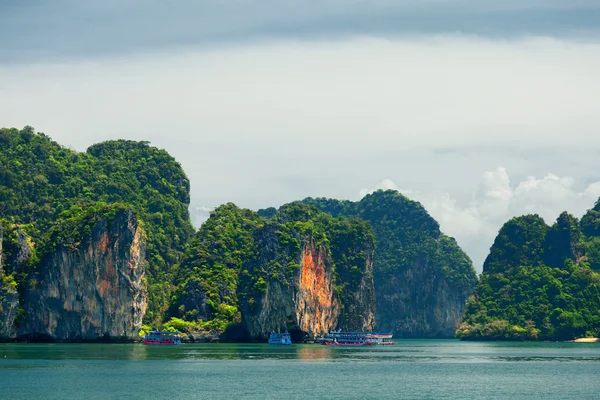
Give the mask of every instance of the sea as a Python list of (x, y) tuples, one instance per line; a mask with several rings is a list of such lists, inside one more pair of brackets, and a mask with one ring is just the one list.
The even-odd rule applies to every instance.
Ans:
[(317, 344), (296, 344), (289, 346), (271, 346), (267, 344), (184, 344), (180, 346), (145, 346), (141, 344), (0, 344), (0, 399), (334, 399), (600, 399), (600, 343), (463, 342), (456, 340), (397, 340), (395, 345), (348, 348), (330, 347)]

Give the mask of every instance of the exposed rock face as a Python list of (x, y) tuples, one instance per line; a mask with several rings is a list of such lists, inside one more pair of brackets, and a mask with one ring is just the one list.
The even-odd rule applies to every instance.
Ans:
[(377, 287), (377, 330), (392, 331), (396, 337), (453, 337), (457, 326), (465, 311), (465, 295), (450, 286), (442, 274), (432, 274), (430, 267), (426, 263), (418, 262), (408, 268), (393, 273), (389, 275), (380, 275), (376, 276), (375, 286)]
[(311, 337), (317, 334), (324, 333), (333, 328), (337, 323), (340, 311), (339, 303), (334, 294), (334, 285), (332, 273), (331, 260), (325, 248), (320, 246), (318, 248), (310, 238), (305, 244), (301, 257), (300, 264), (299, 278), (296, 288), (294, 300), (296, 320), (300, 330), (308, 333)]
[(368, 257), (365, 264), (365, 269), (358, 289), (354, 295), (353, 301), (347, 303), (345, 317), (339, 324), (339, 328), (350, 331), (354, 330), (367, 331), (371, 331), (375, 329), (375, 320), (376, 300), (373, 270), (372, 257)]
[(92, 341), (101, 339), (114, 340), (130, 340), (135, 338), (140, 328), (147, 303), (145, 284), (143, 280), (145, 272), (145, 243), (139, 223), (129, 210), (119, 210), (112, 221), (103, 218), (91, 228), (91, 234), (84, 238), (74, 250), (59, 246), (53, 253), (43, 259), (38, 269), (40, 273), (31, 280), (26, 296), (26, 318), (19, 330), (19, 336), (31, 339), (50, 339), (60, 341)]
[(306, 204), (310, 204), (334, 216), (356, 217), (371, 223), (375, 236), (376, 248), (373, 259), (376, 295), (375, 330), (392, 331), (395, 337), (454, 337), (468, 298), (473, 292), (477, 279), (471, 261), (454, 240), (441, 232), (438, 224), (427, 212), (420, 203), (411, 200), (395, 191), (375, 191), (358, 202), (319, 198), (302, 200)]
[(5, 285), (0, 280), (0, 341), (14, 339), (17, 333), (17, 328), (15, 323), (17, 314), (18, 302), (18, 292), (12, 287)]
[[(29, 260), (32, 253), (32, 249), (28, 239), (22, 230), (18, 226), (10, 227), (5, 238), (0, 224), (0, 340), (13, 340), (17, 335), (18, 328), (19, 298), (17, 284), (14, 278), (15, 272), (20, 271)], [(8, 239), (7, 247), (3, 247), (3, 242)]]
[(190, 279), (184, 286), (182, 295), (180, 297), (179, 305), (178, 309), (173, 311), (171, 314), (179, 318), (184, 318), (196, 320), (202, 319), (203, 320), (208, 320), (212, 319), (212, 312), (207, 302), (208, 298), (200, 280), (194, 279)]
[(18, 304), (18, 296), (15, 285), (10, 285), (3, 269), (3, 254), (2, 250), (3, 234), (2, 226), (0, 224), (0, 340), (13, 339), (16, 335), (16, 328), (15, 321)]
[[(263, 294), (251, 299), (240, 297), (240, 304), (244, 326), (251, 338), (261, 340), (266, 338), (271, 331), (281, 331), (285, 330), (300, 331), (311, 339), (343, 324), (345, 329), (362, 330), (372, 329), (375, 304), (373, 296), (373, 279), (370, 259), (364, 267), (364, 277), (350, 302), (344, 306), (350, 309), (361, 309), (358, 319), (344, 321), (341, 317), (341, 304), (336, 292), (336, 286), (331, 255), (324, 244), (316, 244), (311, 235), (301, 238), (302, 245), (299, 254), (292, 264), (296, 267), (290, 277), (280, 277), (267, 281)], [(278, 256), (277, 239), (273, 232), (260, 232), (257, 241), (261, 250), (258, 265), (267, 265)], [(248, 272), (252, 275), (254, 271), (250, 268)]]

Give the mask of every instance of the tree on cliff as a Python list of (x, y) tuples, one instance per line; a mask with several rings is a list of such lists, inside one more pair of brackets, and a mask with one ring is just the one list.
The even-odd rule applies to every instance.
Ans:
[[(366, 196), (358, 202), (321, 198), (306, 198), (303, 202), (314, 206), (332, 215), (358, 218), (369, 223), (373, 228), (376, 246), (373, 263), (377, 301), (376, 319), (377, 329), (390, 330), (399, 336), (411, 336), (448, 337), (453, 336), (467, 298), (472, 294), (477, 278), (470, 258), (461, 250), (456, 241), (440, 232), (439, 225), (427, 212), (422, 205), (393, 190), (380, 190)], [(452, 315), (450, 319), (437, 320), (435, 315)]]
[(595, 237), (582, 235), (582, 231), (592, 235), (596, 231), (591, 227), (595, 211), (591, 209), (582, 220), (581, 225), (577, 219), (563, 212), (552, 227), (548, 227), (538, 215), (530, 215), (513, 218), (502, 227), (484, 264), (484, 270), (474, 296), (470, 298), (464, 320), (456, 334), (461, 338), (473, 340), (566, 340), (578, 337), (600, 335), (600, 274), (590, 268), (590, 261), (596, 257), (594, 250)]
[[(341, 326), (360, 328), (363, 322), (359, 313), (352, 315), (352, 310), (357, 308), (357, 292), (366, 273), (370, 278), (372, 288), (372, 275), (365, 269), (373, 249), (373, 237), (370, 227), (362, 221), (331, 217), (315, 208), (299, 203), (289, 203), (270, 215), (273, 219), (267, 220), (255, 212), (228, 203), (215, 209), (193, 239), (178, 272), (178, 288), (174, 295), (169, 314), (174, 319), (180, 319), (195, 324), (197, 329), (220, 333), (252, 317), (252, 313), (257, 311), (266, 294), (267, 286), (273, 284), (289, 289), (289, 298), (280, 298), (275, 307), (283, 308), (285, 303), (293, 302), (292, 294), (299, 283), (303, 247), (310, 241), (315, 246), (323, 250), (332, 268), (335, 299), (342, 309), (337, 322)], [(299, 329), (297, 320), (283, 320), (273, 321), (279, 329)], [(363, 305), (368, 309), (374, 307), (374, 302)], [(251, 332), (263, 336), (266, 332)]]
[[(16, 129), (0, 129), (0, 215), (7, 221), (20, 226), (33, 243), (37, 243), (44, 232), (50, 228), (63, 212), (70, 210), (75, 206), (97, 203), (122, 203), (133, 209), (144, 225), (148, 244), (147, 254), (148, 260), (149, 305), (146, 317), (147, 321), (160, 321), (168, 306), (173, 278), (173, 268), (181, 259), (187, 242), (194, 232), (189, 216), (189, 182), (180, 165), (166, 151), (151, 147), (148, 143), (123, 140), (110, 141), (93, 145), (83, 154), (61, 146), (42, 133), (35, 133), (32, 127), (26, 127), (20, 131)], [(21, 274), (24, 280), (27, 274)]]

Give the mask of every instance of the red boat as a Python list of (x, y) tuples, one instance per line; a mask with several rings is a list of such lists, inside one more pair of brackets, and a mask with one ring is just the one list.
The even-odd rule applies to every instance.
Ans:
[(325, 340), (327, 341), (323, 341), (320, 343), (324, 345), (339, 346), (366, 346), (375, 345), (375, 343), (367, 341), (359, 342), (350, 342), (346, 341), (342, 342), (338, 342), (335, 338), (333, 341)]
[(179, 332), (167, 332), (161, 331), (155, 330), (157, 331), (151, 331), (143, 337), (143, 344), (148, 345), (181, 345), (181, 340)]

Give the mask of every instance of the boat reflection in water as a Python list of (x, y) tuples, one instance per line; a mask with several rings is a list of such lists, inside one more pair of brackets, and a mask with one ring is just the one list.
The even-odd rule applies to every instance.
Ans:
[(330, 359), (332, 356), (332, 349), (328, 347), (323, 346), (307, 345), (301, 345), (297, 347), (297, 359), (308, 362), (315, 361), (320, 361)]

